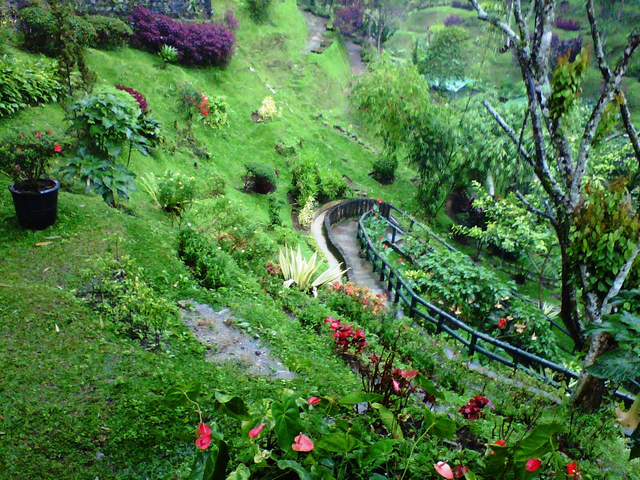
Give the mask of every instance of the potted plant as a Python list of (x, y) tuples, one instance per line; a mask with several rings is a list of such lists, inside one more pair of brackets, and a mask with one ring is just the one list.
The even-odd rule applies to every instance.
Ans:
[(62, 141), (50, 130), (44, 133), (34, 132), (28, 134), (16, 133), (0, 141), (0, 171), (13, 179), (13, 183), (8, 187), (12, 194), (15, 208), (19, 223), (23, 228), (38, 230), (44, 229), (56, 222), (57, 214), (57, 201), (60, 184), (57, 180), (47, 178), (47, 170), (52, 158), (63, 151)]

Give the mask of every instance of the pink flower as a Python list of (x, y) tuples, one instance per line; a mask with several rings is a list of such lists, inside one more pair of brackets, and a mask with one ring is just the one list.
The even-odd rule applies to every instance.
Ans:
[(295, 451), (304, 452), (308, 452), (314, 449), (314, 444), (309, 437), (301, 433), (295, 437), (294, 442), (291, 448)]
[(408, 380), (415, 378), (418, 372), (417, 370), (405, 370), (407, 371), (400, 370), (400, 376)]
[(571, 476), (576, 475), (580, 473), (580, 470), (576, 462), (574, 460), (574, 462), (567, 464), (567, 474)]
[(532, 472), (536, 471), (540, 468), (541, 464), (541, 460), (536, 458), (532, 458), (527, 461), (525, 468), (526, 471)]
[(308, 402), (309, 405), (315, 405), (321, 402), (321, 399), (317, 397), (310, 397), (307, 402)]
[(453, 472), (451, 468), (448, 464), (448, 463), (441, 461), (434, 465), (436, 472), (446, 479), (453, 480), (454, 476), (453, 477)]
[(200, 449), (204, 450), (208, 448), (211, 442), (211, 431), (209, 427), (205, 424), (201, 423), (199, 426), (199, 436), (196, 440), (196, 444)]
[(392, 381), (393, 387), (396, 392), (400, 392), (401, 388), (399, 382), (397, 380), (393, 379)]
[(41, 136), (42, 136), (40, 132), (35, 132), (35, 137), (37, 138), (41, 138)]
[(265, 423), (261, 423), (261, 424), (257, 426), (248, 432), (248, 436), (251, 438), (255, 438), (259, 435), (266, 424)]
[(54, 152), (59, 153), (62, 151), (62, 147), (58, 144), (55, 144), (54, 148)]

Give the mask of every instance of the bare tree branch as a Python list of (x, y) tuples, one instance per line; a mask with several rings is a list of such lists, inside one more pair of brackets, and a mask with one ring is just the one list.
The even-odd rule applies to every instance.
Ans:
[(627, 69), (631, 58), (640, 45), (640, 33), (636, 29), (629, 37), (627, 45), (615, 69), (610, 77), (608, 82), (605, 83), (605, 87), (585, 127), (581, 141), (571, 187), (570, 197), (573, 204), (577, 204), (582, 186), (582, 182), (586, 166), (597, 128), (607, 105), (612, 99), (615, 91), (617, 91)]
[(635, 154), (637, 160), (640, 167), (640, 140), (636, 129), (631, 119), (631, 116), (626, 98), (623, 92), (618, 92), (621, 94), (622, 102), (620, 106), (621, 116), (631, 143), (633, 147)]
[(548, 219), (555, 227), (557, 224), (557, 220), (554, 215), (547, 211), (547, 212), (541, 210), (535, 207), (529, 203), (519, 190), (515, 190), (514, 192), (516, 196), (520, 201), (530, 212), (545, 218)]
[(468, 0), (476, 10), (480, 20), (486, 21), (492, 24), (501, 30), (516, 44), (520, 42), (520, 38), (511, 28), (507, 23), (501, 21), (496, 17), (488, 15), (480, 5), (479, 0)]
[(640, 251), (640, 243), (637, 243), (631, 255), (617, 274), (612, 286), (605, 298), (602, 305), (602, 315), (610, 314), (611, 308), (610, 301), (619, 293)]
[(485, 100), (482, 103), (488, 111), (490, 115), (494, 118), (503, 130), (509, 137), (516, 146), (519, 152), (522, 156), (531, 166), (535, 168), (535, 163), (533, 159), (529, 153), (525, 150), (521, 143), (516, 136), (515, 131), (506, 122), (494, 108)]
[(586, 10), (591, 29), (591, 34), (594, 47), (594, 51), (599, 68), (605, 81), (609, 81), (612, 73), (606, 61), (602, 44), (596, 21), (593, 4), (593, 0), (586, 0)]

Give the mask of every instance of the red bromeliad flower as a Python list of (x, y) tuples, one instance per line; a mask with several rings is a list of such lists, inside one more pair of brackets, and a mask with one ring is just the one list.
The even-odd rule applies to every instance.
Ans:
[(466, 473), (469, 472), (469, 468), (467, 466), (463, 465), (458, 465), (453, 468), (453, 474), (456, 479), (463, 478)]
[(205, 424), (201, 423), (197, 432), (199, 435), (196, 440), (196, 444), (202, 451), (208, 448), (211, 442), (211, 431), (209, 427)]
[(541, 464), (541, 460), (536, 458), (532, 458), (527, 461), (525, 468), (526, 471), (532, 472), (536, 471), (540, 468)]
[(248, 432), (248, 436), (251, 438), (256, 438), (261, 432), (265, 426), (266, 425), (265, 423), (261, 423), (261, 424), (257, 426)]
[(307, 402), (310, 405), (315, 405), (321, 402), (321, 399), (317, 397), (310, 397)]
[(308, 452), (314, 449), (314, 444), (309, 437), (301, 433), (294, 438), (294, 442), (291, 448), (295, 451), (304, 452)]
[(55, 144), (54, 148), (54, 152), (59, 153), (62, 151), (62, 147), (58, 144)]
[(434, 467), (437, 473), (443, 477), (450, 480), (453, 480), (454, 476), (453, 477), (453, 472), (451, 468), (448, 464), (449, 463), (441, 461), (434, 465)]
[(574, 462), (567, 464), (567, 471), (568, 475), (572, 476), (576, 475), (580, 473), (580, 470), (577, 464), (578, 463), (574, 461)]
[(498, 327), (501, 329), (504, 329), (506, 326), (507, 322), (506, 318), (501, 318), (498, 323)]

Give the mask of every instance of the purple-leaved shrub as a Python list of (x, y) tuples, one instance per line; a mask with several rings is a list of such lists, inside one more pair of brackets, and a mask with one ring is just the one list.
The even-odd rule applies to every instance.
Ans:
[(352, 6), (350, 7), (342, 8), (336, 11), (335, 15), (334, 26), (342, 35), (350, 37), (355, 37), (362, 28), (364, 19), (362, 9), (357, 6)]
[(218, 23), (189, 23), (177, 21), (165, 15), (157, 14), (146, 8), (137, 5), (132, 14), (133, 34), (131, 42), (134, 47), (155, 52), (159, 51), (163, 45), (173, 46), (178, 50), (180, 63), (191, 65), (202, 65), (226, 67), (229, 63), (234, 52), (235, 34), (228, 28)]
[(458, 26), (462, 25), (462, 19), (459, 15), (451, 14), (444, 21), (444, 26), (448, 27), (451, 26)]
[(580, 22), (569, 19), (561, 18), (563, 17), (558, 17), (555, 21), (556, 28), (567, 31), (579, 31), (581, 27)]

